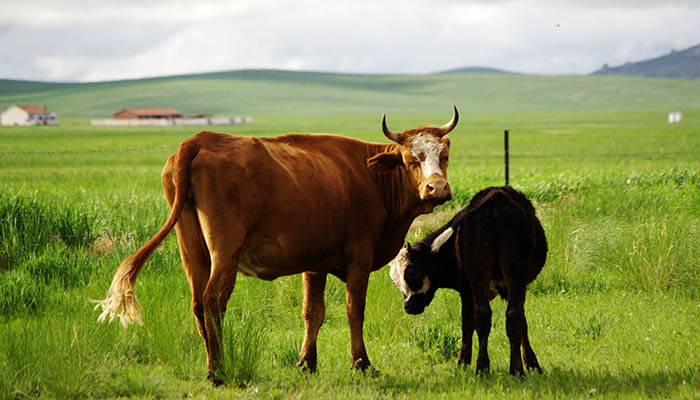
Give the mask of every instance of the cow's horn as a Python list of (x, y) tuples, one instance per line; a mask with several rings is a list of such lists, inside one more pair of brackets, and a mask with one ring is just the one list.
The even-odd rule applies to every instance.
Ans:
[(386, 116), (387, 115), (383, 114), (382, 123), (382, 129), (385, 136), (389, 139), (397, 143), (399, 143), (401, 137), (400, 134), (393, 132), (389, 130), (386, 124)]
[(456, 126), (458, 122), (459, 118), (459, 114), (456, 106), (454, 105), (453, 104), (454, 113), (452, 118), (448, 123), (444, 125), (440, 128), (443, 136), (447, 134), (453, 130)]

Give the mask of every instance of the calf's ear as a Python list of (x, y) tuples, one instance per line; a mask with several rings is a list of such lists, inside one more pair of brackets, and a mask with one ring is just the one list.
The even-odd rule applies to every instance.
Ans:
[(399, 152), (384, 152), (375, 155), (367, 160), (367, 164), (370, 169), (376, 172), (386, 172), (390, 171), (399, 166), (403, 165), (403, 160)]
[(452, 235), (454, 231), (452, 227), (450, 227), (445, 230), (439, 235), (435, 238), (431, 245), (431, 249), (432, 253), (437, 253), (440, 249), (449, 239)]

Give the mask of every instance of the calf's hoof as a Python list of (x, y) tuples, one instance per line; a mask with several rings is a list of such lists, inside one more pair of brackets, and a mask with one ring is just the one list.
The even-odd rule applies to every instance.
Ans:
[(528, 365), (527, 368), (530, 372), (531, 371), (535, 370), (534, 371), (540, 374), (544, 373), (543, 372), (542, 368), (537, 364), (534, 365)]
[(462, 367), (465, 368), (469, 365), (471, 364), (471, 357), (467, 358), (468, 357), (463, 357), (460, 353), (460, 355), (457, 360), (457, 364)]

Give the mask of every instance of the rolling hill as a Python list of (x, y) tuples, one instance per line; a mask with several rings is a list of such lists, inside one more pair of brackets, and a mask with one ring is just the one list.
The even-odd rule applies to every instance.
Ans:
[(673, 51), (669, 54), (659, 57), (653, 59), (630, 63), (615, 67), (609, 67), (607, 64), (597, 71), (593, 72), (593, 75), (621, 75), (651, 77), (695, 79), (700, 78), (700, 44), (681, 51)]
[(689, 81), (617, 76), (553, 76), (505, 74), (362, 75), (268, 70), (243, 70), (238, 71), (95, 83), (55, 83), (0, 80), (0, 110), (17, 103), (45, 105), (61, 117), (107, 118), (119, 109), (131, 107), (172, 107), (185, 114), (206, 112), (221, 115), (275, 116), (304, 118), (328, 116), (379, 115), (383, 112), (406, 115), (450, 112), (451, 104), (457, 104), (462, 112), (512, 112), (578, 110), (655, 110), (700, 108), (700, 80)]
[(438, 72), (438, 74), (517, 74), (516, 72), (508, 71), (494, 68), (473, 66), (474, 67), (467, 67), (459, 68)]

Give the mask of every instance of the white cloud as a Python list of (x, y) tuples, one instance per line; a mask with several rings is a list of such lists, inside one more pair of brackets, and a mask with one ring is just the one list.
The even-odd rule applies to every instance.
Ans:
[(155, 0), (144, 4), (141, 0), (111, 1), (74, 0), (60, 3), (52, 0), (37, 0), (30, 2), (14, 2), (4, 5), (0, 21), (0, 41), (4, 49), (0, 59), (0, 77), (18, 79), (93, 81), (247, 68), (276, 68), (371, 73), (427, 73), (464, 66), (486, 66), (531, 73), (590, 73), (606, 62), (612, 65), (654, 57), (697, 44), (700, 33), (700, 7), (693, 1), (658, 2), (649, 0), (603, 1), (582, 2), (545, 0), (505, 1), (415, 0), (377, 2), (373, 0), (339, 1), (304, 0), (300, 1), (216, 0), (194, 2)]

